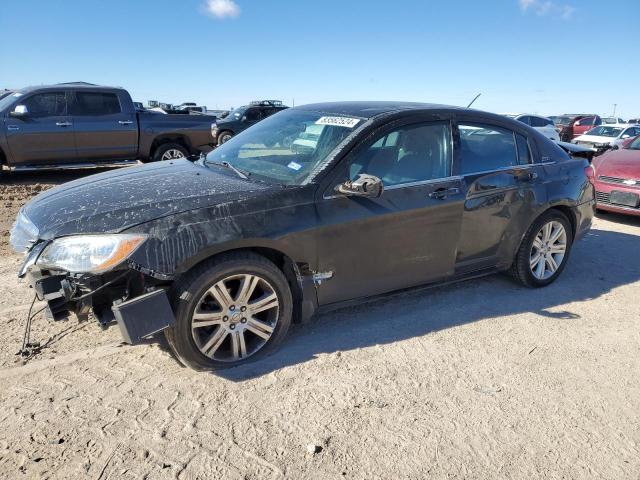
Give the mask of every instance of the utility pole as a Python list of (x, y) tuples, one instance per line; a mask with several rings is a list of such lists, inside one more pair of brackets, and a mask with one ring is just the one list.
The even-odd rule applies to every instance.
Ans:
[(613, 114), (612, 116), (615, 117), (616, 115), (617, 104), (614, 103)]

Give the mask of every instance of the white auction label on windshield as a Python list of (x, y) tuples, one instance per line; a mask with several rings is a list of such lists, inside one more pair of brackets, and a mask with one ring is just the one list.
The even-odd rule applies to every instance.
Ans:
[(324, 125), (351, 128), (355, 127), (360, 121), (360, 119), (354, 118), (344, 117), (340, 117), (324, 116), (315, 122), (318, 125)]

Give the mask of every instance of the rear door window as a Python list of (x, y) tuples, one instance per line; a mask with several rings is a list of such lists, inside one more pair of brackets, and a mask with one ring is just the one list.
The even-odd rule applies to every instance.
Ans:
[(116, 114), (121, 113), (122, 109), (117, 95), (113, 93), (101, 92), (76, 92), (74, 101), (72, 107), (72, 115), (83, 116), (98, 116)]
[(497, 126), (474, 123), (464, 123), (459, 125), (461, 157), (461, 174), (480, 173), (516, 166), (520, 164), (516, 140), (516, 134), (511, 130)]
[(67, 114), (67, 106), (66, 97), (64, 92), (48, 92), (33, 95), (24, 100), (23, 104), (27, 107), (30, 116), (37, 117), (61, 116)]

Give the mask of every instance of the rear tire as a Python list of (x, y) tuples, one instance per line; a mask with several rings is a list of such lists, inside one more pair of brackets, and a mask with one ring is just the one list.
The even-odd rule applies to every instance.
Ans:
[(170, 291), (177, 324), (164, 332), (171, 349), (180, 362), (189, 367), (201, 371), (228, 368), (259, 359), (271, 352), (283, 342), (292, 320), (293, 303), (291, 291), (283, 272), (267, 259), (251, 252), (241, 252), (221, 256), (196, 267), (176, 282)]
[(159, 161), (176, 160), (188, 158), (189, 154), (188, 150), (183, 146), (179, 144), (173, 143), (167, 143), (159, 146), (154, 153), (152, 160), (155, 162)]
[(573, 235), (570, 222), (564, 214), (556, 210), (551, 210), (541, 215), (530, 227), (526, 233), (511, 266), (510, 273), (515, 280), (530, 288), (537, 288), (547, 286), (556, 280), (564, 269), (569, 259), (573, 241)]

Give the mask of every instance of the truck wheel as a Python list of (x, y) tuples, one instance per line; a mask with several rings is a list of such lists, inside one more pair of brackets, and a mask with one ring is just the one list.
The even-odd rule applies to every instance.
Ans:
[(531, 226), (524, 237), (511, 267), (511, 273), (514, 279), (526, 286), (533, 288), (544, 287), (556, 280), (565, 267), (570, 255), (573, 240), (571, 225), (564, 214), (554, 209), (540, 216)]
[(172, 350), (181, 363), (196, 370), (212, 370), (232, 367), (264, 357), (284, 340), (292, 319), (293, 301), (289, 286), (283, 273), (272, 262), (261, 256), (247, 251), (222, 256), (195, 268), (176, 282), (171, 291), (177, 325), (165, 330), (165, 335)]
[(171, 143), (167, 143), (159, 146), (156, 150), (153, 155), (153, 161), (158, 161), (175, 160), (189, 157), (189, 153), (186, 148), (179, 144)]
[(232, 132), (228, 131), (222, 131), (218, 136), (218, 146), (219, 146), (225, 143), (233, 137), (233, 136)]

